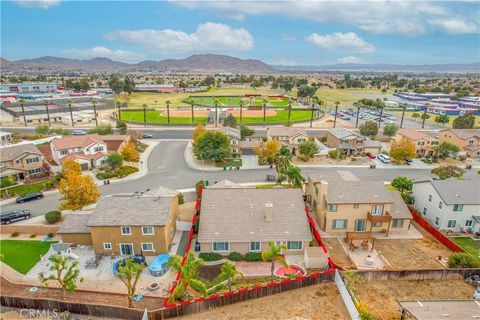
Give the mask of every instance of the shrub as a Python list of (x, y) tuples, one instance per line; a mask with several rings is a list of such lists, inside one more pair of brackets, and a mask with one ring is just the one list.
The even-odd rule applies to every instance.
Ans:
[(222, 259), (222, 256), (216, 253), (211, 252), (209, 253), (208, 253), (203, 252), (199, 254), (199, 258), (203, 259), (205, 261), (217, 261)]
[(184, 197), (183, 193), (179, 193), (178, 198), (178, 204), (180, 205), (185, 203)]
[(61, 212), (59, 211), (51, 211), (45, 214), (45, 219), (49, 224), (53, 224), (59, 221), (60, 221), (61, 217)]
[(122, 167), (118, 169), (117, 173), (117, 177), (120, 178), (122, 178), (138, 171), (139, 171), (139, 169), (135, 167), (129, 166), (122, 166)]
[(451, 268), (476, 268), (480, 267), (480, 262), (478, 259), (467, 253), (457, 252), (458, 253), (454, 253), (449, 257), (448, 262), (448, 266)]
[(3, 188), (8, 187), (13, 185), (15, 181), (14, 180), (12, 177), (6, 177), (2, 179), (0, 183), (0, 187)]
[(53, 188), (54, 184), (54, 182), (52, 181), (46, 181), (45, 184), (45, 188), (48, 189)]
[(241, 261), (243, 260), (243, 256), (240, 253), (236, 252), (232, 252), (228, 257), (229, 260), (234, 261)]
[(245, 261), (260, 261), (262, 260), (261, 253), (259, 252), (248, 252), (245, 256)]
[(11, 236), (12, 237), (17, 237), (21, 234), (20, 233), (16, 231), (12, 233)]
[(47, 234), (48, 237), (53, 238), (54, 237), (54, 233), (51, 232)]
[(96, 174), (97, 179), (102, 180), (106, 179), (110, 179), (117, 176), (116, 172), (108, 171), (107, 172), (99, 173)]
[(32, 234), (28, 237), (33, 238), (34, 238), (38, 235), (35, 234)]
[(351, 160), (352, 161), (354, 162), (358, 160), (357, 159), (356, 157), (352, 157)]
[(57, 182), (60, 182), (61, 178), (62, 178), (61, 175), (57, 174), (58, 175), (54, 175), (56, 176), (54, 177)]

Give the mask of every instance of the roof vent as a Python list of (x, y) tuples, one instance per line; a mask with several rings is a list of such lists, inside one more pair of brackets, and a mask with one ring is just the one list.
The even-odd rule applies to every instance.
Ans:
[(268, 221), (272, 221), (273, 213), (273, 203), (269, 202), (265, 204), (265, 220)]

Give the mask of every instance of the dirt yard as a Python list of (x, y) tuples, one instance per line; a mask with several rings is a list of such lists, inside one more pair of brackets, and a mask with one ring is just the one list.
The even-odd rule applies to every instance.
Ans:
[(375, 241), (375, 247), (377, 251), (381, 252), (392, 266), (392, 269), (410, 269), (433, 268), (445, 268), (436, 259), (436, 257), (441, 256), (447, 258), (453, 253), (440, 243), (415, 222), (412, 223), (418, 231), (421, 232), (424, 237), (423, 239), (407, 240), (387, 240), (379, 239)]
[(192, 319), (199, 320), (221, 319), (226, 320), (240, 320), (249, 319), (253, 320), (268, 319), (300, 319), (304, 318), (313, 320), (350, 319), (350, 318), (336, 287), (334, 283), (324, 283), (326, 284), (317, 285), (274, 295), (231, 305), (219, 308), (202, 313), (178, 318), (184, 320)]
[(359, 293), (357, 297), (361, 302), (365, 304), (368, 311), (373, 316), (379, 319), (386, 320), (395, 320), (399, 319), (401, 310), (396, 300), (433, 299), (471, 299), (475, 288), (461, 280), (454, 280), (442, 281), (438, 280), (418, 281), (371, 281), (361, 283), (357, 288)]
[(324, 238), (322, 240), (326, 247), (330, 256), (334, 263), (346, 270), (352, 270), (356, 269), (356, 268), (352, 261), (348, 257), (343, 248), (339, 242), (338, 238)]
[[(316, 157), (312, 158), (307, 161), (305, 161), (299, 156), (293, 159), (294, 164), (299, 165), (337, 165), (337, 160), (324, 156)], [(342, 160), (338, 159), (338, 165), (359, 165), (368, 166), (373, 164), (372, 159), (365, 157), (357, 157), (355, 161), (352, 160), (352, 158), (347, 158)]]

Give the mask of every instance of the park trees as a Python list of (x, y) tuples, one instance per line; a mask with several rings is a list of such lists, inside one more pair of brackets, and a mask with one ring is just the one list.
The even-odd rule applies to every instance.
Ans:
[(464, 170), (456, 166), (451, 165), (448, 165), (444, 166), (440, 166), (432, 170), (431, 173), (436, 175), (440, 179), (444, 180), (445, 179), (451, 178), (453, 177), (458, 178), (462, 177), (465, 172)]
[(67, 292), (72, 292), (76, 290), (78, 281), (82, 282), (84, 280), (80, 276), (80, 271), (78, 267), (78, 261), (74, 261), (70, 262), (66, 257), (56, 254), (52, 254), (49, 258), (48, 268), (51, 272), (48, 276), (43, 272), (39, 273), (39, 281), (43, 284), (47, 285), (51, 281), (56, 281), (61, 289), (62, 291), (62, 298), (65, 299)]
[(437, 123), (442, 123), (444, 127), (447, 122), (448, 124), (450, 120), (449, 116), (445, 115), (438, 115), (440, 116), (436, 116), (434, 120)]
[(421, 115), (422, 123), (422, 127), (423, 129), (425, 125), (425, 121), (429, 119), (430, 117), (430, 115), (426, 113), (426, 111)]
[(220, 161), (225, 159), (231, 157), (230, 140), (226, 134), (220, 131), (207, 131), (198, 138), (194, 145), (194, 153), (197, 159)]
[(119, 263), (117, 276), (125, 285), (127, 289), (127, 297), (129, 305), (129, 308), (133, 308), (133, 299), (135, 295), (136, 289), (137, 284), (146, 265), (144, 262), (140, 263), (136, 262), (133, 258), (129, 258)]
[(275, 155), (280, 151), (281, 147), (280, 143), (276, 140), (272, 140), (265, 142), (263, 145), (254, 147), (254, 152), (256, 156), (257, 154), (258, 160), (259, 164), (273, 164), (275, 160)]
[(306, 161), (307, 161), (311, 158), (317, 153), (318, 153), (319, 149), (317, 145), (314, 141), (310, 141), (310, 140), (299, 144), (298, 149), (300, 154), (302, 154), (305, 160)]
[(360, 133), (365, 136), (372, 137), (376, 136), (378, 133), (378, 123), (371, 120), (368, 120), (361, 125), (359, 129), (360, 129)]
[(390, 154), (389, 154), (391, 158), (400, 163), (404, 163), (407, 159), (415, 158), (416, 154), (415, 144), (411, 141), (405, 138), (402, 138), (401, 140), (397, 142), (397, 141), (392, 142), (390, 149)]
[(109, 86), (116, 95), (118, 95), (123, 91), (124, 85), (123, 81), (117, 76), (119, 75), (112, 75), (109, 80)]
[(460, 151), (460, 148), (456, 145), (452, 143), (445, 141), (444, 141), (440, 143), (437, 149), (438, 155), (440, 158), (445, 159), (453, 156)]
[(397, 131), (400, 128), (397, 125), (392, 123), (393, 124), (388, 124), (384, 126), (383, 130), (383, 134), (387, 136), (391, 137), (395, 136)]
[(452, 126), (455, 129), (470, 129), (474, 127), (475, 123), (475, 115), (474, 117), (471, 113), (459, 116), (453, 121)]

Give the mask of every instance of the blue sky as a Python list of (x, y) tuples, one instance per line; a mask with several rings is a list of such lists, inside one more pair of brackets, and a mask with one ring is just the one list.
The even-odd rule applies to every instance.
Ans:
[(272, 64), (295, 65), (317, 65), (352, 62), (359, 63), (429, 64), (436, 63), (466, 63), (480, 60), (480, 2), (412, 1), (272, 1), (262, 2), (240, 1), (166, 1), (162, 2), (150, 1), (87, 1), (33, 0), (7, 1), (1, 0), (1, 57), (11, 60), (15, 60), (49, 55), (85, 59), (96, 57), (105, 57), (130, 63), (145, 60), (158, 60), (168, 58), (183, 58), (192, 54), (207, 53), (226, 54), (243, 58), (256, 58)]

